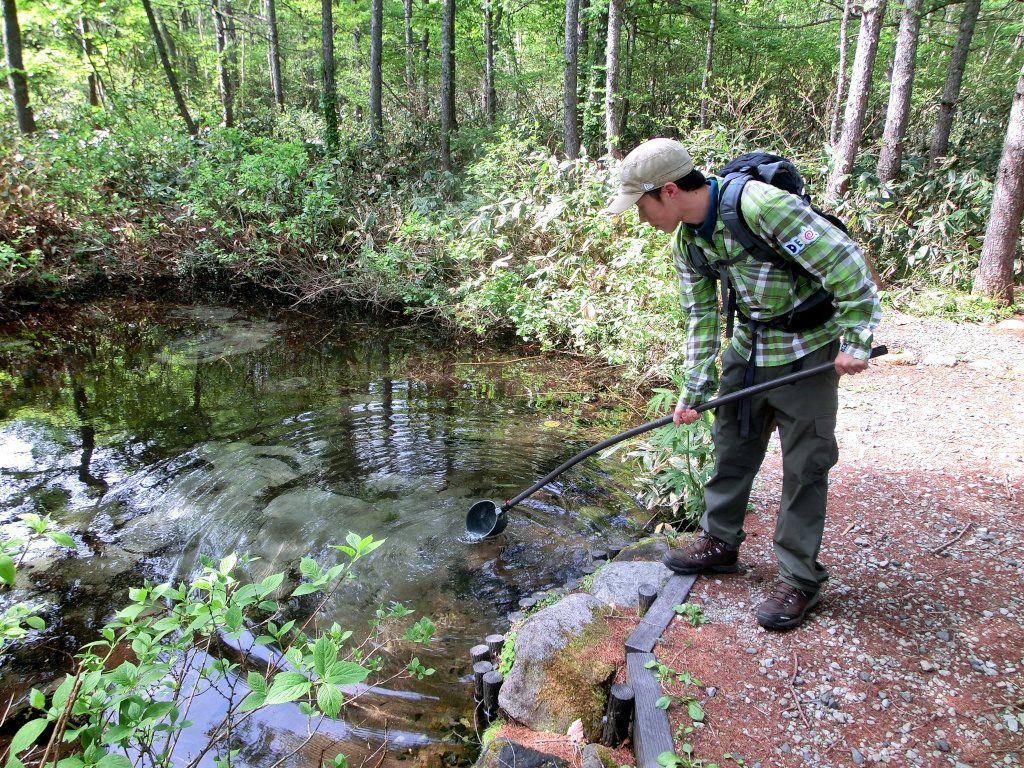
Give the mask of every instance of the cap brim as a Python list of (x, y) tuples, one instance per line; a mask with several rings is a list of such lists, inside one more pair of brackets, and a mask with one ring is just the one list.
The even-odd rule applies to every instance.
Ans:
[(620, 193), (608, 206), (603, 212), (607, 215), (618, 215), (623, 213), (635, 204), (643, 196), (643, 192), (635, 193)]

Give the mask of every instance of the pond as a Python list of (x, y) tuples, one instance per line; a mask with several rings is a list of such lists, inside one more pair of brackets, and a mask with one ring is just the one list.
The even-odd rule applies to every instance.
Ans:
[[(580, 450), (618, 430), (585, 405), (591, 397), (580, 378), (539, 356), (466, 345), (421, 325), (398, 327), (356, 317), (312, 317), (297, 311), (123, 302), (28, 316), (0, 332), (0, 533), (24, 536), (20, 514), (46, 514), (75, 540), (74, 550), (35, 545), (14, 589), (0, 593), (0, 609), (17, 599), (45, 600), (46, 630), (13, 647), (0, 662), (0, 691), (5, 699), (52, 683), (69, 668), (70, 658), (146, 578), (155, 583), (188, 579), (205, 556), (247, 553), (259, 559), (245, 566), (254, 579), (282, 570), (295, 585), (304, 555), (330, 562), (349, 531), (387, 541), (356, 566), (357, 578), (331, 597), (322, 619), (363, 633), (376, 608), (398, 602), (435, 621), (438, 636), (418, 657), (437, 672), (421, 680), (404, 679), (361, 698), (358, 705), (307, 743), (305, 718), (294, 705), (279, 705), (252, 719), (234, 741), (244, 765), (267, 766), (295, 750), (289, 765), (320, 765), (322, 757), (346, 752), (352, 765), (409, 759), (456, 764), (473, 751), (470, 649), (489, 634), (506, 630), (520, 600), (579, 578), (591, 567), (591, 551), (635, 538), (637, 506), (629, 486), (629, 469), (614, 459), (589, 459), (511, 511), (505, 533), (479, 542), (465, 533), (465, 515), (474, 500), (510, 498)], [(211, 700), (197, 709), (195, 732), (213, 722), (222, 706)]]

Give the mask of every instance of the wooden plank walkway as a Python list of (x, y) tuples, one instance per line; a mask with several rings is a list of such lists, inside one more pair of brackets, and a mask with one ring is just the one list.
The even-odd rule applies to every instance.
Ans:
[(656, 660), (652, 653), (633, 652), (626, 654), (628, 683), (633, 688), (635, 705), (632, 739), (637, 768), (660, 768), (657, 757), (664, 752), (675, 752), (667, 712), (654, 706), (662, 692), (661, 685), (651, 670), (645, 667), (645, 663)]
[(684, 603), (698, 575), (672, 575), (640, 623), (627, 639), (625, 645), (626, 653), (648, 653), (652, 651), (656, 642), (675, 616), (673, 606)]

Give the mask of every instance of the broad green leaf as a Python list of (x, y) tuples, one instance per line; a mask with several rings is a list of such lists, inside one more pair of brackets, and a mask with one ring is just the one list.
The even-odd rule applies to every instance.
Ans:
[(106, 744), (115, 744), (128, 737), (133, 733), (133, 728), (126, 725), (117, 725), (110, 728), (103, 733), (101, 739), (101, 743)]
[(49, 721), (44, 718), (37, 718), (26, 723), (16, 732), (9, 745), (9, 754), (12, 756), (24, 751), (34, 744), (36, 740), (45, 729)]
[(267, 684), (265, 678), (259, 673), (254, 671), (250, 671), (247, 676), (247, 683), (251, 691), (265, 694), (267, 690)]
[(662, 696), (655, 702), (655, 707), (663, 710), (667, 710), (671, 704), (672, 700), (670, 696)]
[(260, 586), (264, 593), (264, 594), (268, 594), (278, 588), (283, 581), (284, 575), (283, 573), (276, 573), (270, 575), (261, 582)]
[(52, 706), (58, 709), (62, 709), (66, 703), (75, 682), (74, 678), (66, 674), (64, 681), (58, 687), (53, 694), (51, 702)]
[(238, 710), (241, 713), (257, 709), (265, 704), (266, 696), (263, 692), (252, 691), (241, 703)]
[(703, 709), (699, 702), (692, 700), (688, 702), (688, 712), (691, 719), (697, 722), (703, 722), (705, 715)]
[(264, 601), (259, 603), (258, 608), (262, 611), (266, 613), (276, 613), (279, 609), (279, 604), (275, 601)]
[(83, 768), (84, 764), (83, 760), (78, 755), (73, 755), (62, 759), (57, 764), (57, 768)]
[(29, 702), (31, 707), (42, 710), (45, 709), (45, 695), (40, 690), (33, 688), (30, 693)]
[(227, 628), (231, 631), (236, 631), (241, 627), (243, 616), (241, 609), (236, 605), (228, 609), (225, 614), (224, 618)]
[(233, 553), (223, 558), (220, 562), (218, 570), (222, 573), (228, 573), (233, 570), (237, 562), (237, 554)]
[(0, 580), (8, 584), (14, 584), (16, 571), (13, 559), (7, 555), (0, 555)]
[(335, 663), (327, 677), (327, 682), (337, 685), (343, 685), (363, 682), (369, 675), (369, 670), (355, 663), (346, 661), (339, 661)]
[(314, 647), (314, 668), (318, 676), (322, 678), (327, 676), (332, 664), (336, 663), (338, 648), (329, 637), (323, 636), (318, 639)]
[(59, 545), (64, 547), (73, 548), (76, 546), (73, 538), (65, 532), (47, 532), (46, 536)]
[(46, 625), (44, 620), (40, 617), (32, 614), (24, 619), (25, 624), (34, 629), (39, 630), (44, 630)]
[(132, 764), (128, 757), (122, 754), (114, 753), (110, 753), (101, 758), (96, 765), (96, 768), (132, 768)]
[(322, 570), (318, 563), (313, 559), (303, 557), (300, 562), (300, 573), (310, 579), (316, 579), (320, 577)]
[(298, 586), (292, 593), (292, 597), (300, 596), (317, 592), (321, 590), (322, 586), (315, 582), (313, 583), (305, 583)]
[(283, 672), (276, 675), (266, 695), (266, 704), (278, 704), (297, 700), (309, 692), (311, 685), (311, 681), (302, 674), (291, 672)]
[(326, 715), (332, 718), (336, 718), (339, 714), (343, 699), (342, 694), (336, 686), (329, 684), (325, 684), (320, 686), (317, 692), (317, 705)]

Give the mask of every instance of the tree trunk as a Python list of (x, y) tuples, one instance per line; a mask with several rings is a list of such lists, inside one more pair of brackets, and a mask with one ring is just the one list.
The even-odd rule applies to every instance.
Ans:
[(451, 157), (450, 135), (454, 128), (454, 93), (455, 61), (454, 57), (456, 0), (444, 0), (441, 36), (441, 73), (440, 116), (442, 165), (445, 171), (452, 170)]
[(836, 146), (836, 142), (839, 141), (839, 117), (843, 111), (843, 99), (846, 94), (846, 52), (850, 45), (850, 13), (854, 0), (843, 0), (843, 18), (839, 30), (839, 71), (836, 76), (836, 109), (833, 113), (833, 121), (828, 131), (828, 143), (832, 146)]
[[(424, 115), (428, 114), (430, 104), (428, 82), (428, 77), (430, 57), (429, 46), (429, 23), (424, 23), (420, 44), (421, 63), (420, 76), (420, 86), (421, 110)], [(425, 12), (429, 7), (430, 0), (422, 0)]]
[(228, 56), (227, 28), (219, 0), (211, 0), (211, 9), (214, 26), (217, 57), (217, 66), (222, 108), (222, 124), (226, 127), (232, 127), (234, 123), (233, 112), (233, 93)]
[(830, 130), (829, 143), (834, 148), (838, 140), (840, 121), (846, 86), (847, 55), (851, 9), (854, 0), (844, 0), (843, 13), (841, 22), (838, 52), (839, 56), (836, 89), (836, 100)]
[(382, 97), (382, 36), (383, 14), (383, 0), (371, 0), (370, 45), (370, 120), (371, 136), (375, 139), (379, 138), (383, 130)]
[(702, 79), (699, 121), (701, 129), (706, 129), (708, 125), (707, 112), (708, 91), (710, 84), (713, 61), (713, 41), (718, 9), (718, 0), (711, 0), (704, 71)]
[(151, 4), (150, 0), (142, 0), (149, 24), (157, 49), (159, 57), (167, 78), (180, 114), (185, 122), (190, 135), (194, 136), (198, 133), (196, 127), (191, 117), (180, 91), (176, 77), (170, 63)]
[(100, 107), (99, 86), (99, 81), (97, 73), (92, 61), (92, 56), (93, 48), (91, 39), (88, 19), (82, 15), (79, 19), (79, 29), (82, 41), (82, 51), (87, 63), (89, 67), (89, 73), (87, 77), (87, 93), (88, 103), (90, 107)]
[(603, 12), (590, 19), (592, 30), (592, 40), (589, 72), (588, 77), (588, 93), (583, 115), (583, 140), (593, 156), (601, 153), (597, 149), (601, 143), (602, 126), (601, 113), (604, 100), (603, 96), (605, 79), (605, 53), (607, 37), (608, 12)]
[(615, 157), (621, 156), (618, 146), (621, 139), (619, 77), (619, 54), (622, 22), (623, 0), (609, 0), (605, 77), (605, 127), (606, 149), (609, 154)]
[(3, 0), (3, 36), (8, 72), (8, 79), (19, 129), (26, 134), (34, 132), (36, 128), (33, 112), (29, 102), (29, 96), (22, 54), (22, 41), (15, 0)]
[(934, 166), (947, 153), (952, 123), (961, 85), (962, 77), (965, 70), (971, 42), (980, 10), (981, 0), (966, 0), (953, 50), (950, 57), (949, 70), (945, 83), (934, 130), (932, 136), (929, 154), (929, 165)]
[(333, 38), (334, 28), (333, 21), (332, 0), (321, 0), (322, 73), (323, 79), (323, 87), (321, 97), (321, 107), (325, 122), (325, 142), (328, 154), (334, 155), (337, 151), (339, 142), (338, 133), (337, 108), (337, 90), (335, 80), (335, 60)]
[(836, 152), (835, 165), (827, 185), (826, 197), (834, 206), (847, 190), (859, 147), (870, 90), (871, 78), (886, 6), (886, 0), (867, 0), (862, 16), (842, 131)]
[(579, 0), (565, 0), (564, 74), (563, 105), (564, 110), (563, 131), (563, 141), (566, 157), (571, 160), (578, 159), (580, 146), (578, 104)]
[(622, 91), (623, 95), (620, 122), (620, 130), (624, 136), (627, 131), (627, 126), (631, 103), (630, 96), (632, 92), (634, 71), (634, 58), (637, 28), (637, 18), (635, 14), (627, 20), (627, 41), (626, 46), (625, 69), (622, 85)]
[(412, 20), (412, 0), (403, 0), (404, 41), (405, 47), (405, 77), (404, 82), (407, 95), (411, 96), (414, 92), (414, 50)]
[(494, 55), (495, 51), (494, 38), (494, 17), (492, 5), (492, 0), (484, 0), (482, 7), (483, 19), (484, 53), (485, 53), (484, 70), (484, 112), (488, 126), (493, 126), (496, 119), (496, 94), (494, 72)]
[(882, 181), (889, 182), (896, 178), (901, 169), (903, 142), (909, 116), (920, 27), (922, 0), (906, 0), (904, 12), (900, 24), (895, 54), (895, 59), (881, 152), (876, 173)]
[[(360, 81), (363, 67), (363, 63), (361, 49), (361, 40), (362, 30), (357, 21), (352, 31), (354, 55), (353, 61), (355, 70), (358, 73)], [(363, 117), (362, 108), (361, 104), (357, 103), (354, 110), (354, 115), (356, 120), (361, 122)], [(353, 5), (357, 4), (358, 0), (353, 0)]]
[(275, 103), (282, 112), (285, 108), (285, 100), (282, 75), (276, 11), (276, 0), (267, 0), (266, 8), (268, 31), (268, 63)]
[(994, 189), (992, 206), (972, 293), (987, 296), (1008, 305), (1013, 303), (1014, 296), (1013, 275), (1013, 263), (1021, 238), (1021, 222), (1024, 215), (1024, 68), (1022, 68), (1016, 87)]

